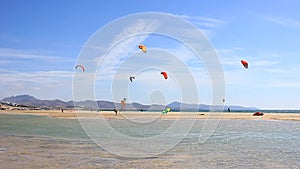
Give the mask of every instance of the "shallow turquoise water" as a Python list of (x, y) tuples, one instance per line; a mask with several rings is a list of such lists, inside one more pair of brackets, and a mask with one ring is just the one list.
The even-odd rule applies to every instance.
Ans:
[[(188, 135), (177, 145), (168, 151), (152, 157), (146, 158), (123, 158), (107, 152), (92, 142), (87, 136), (76, 119), (57, 119), (48, 117), (25, 115), (0, 115), (0, 139), (1, 143), (0, 154), (0, 162), (4, 168), (18, 168), (20, 165), (26, 168), (66, 168), (102, 168), (100, 167), (109, 168), (178, 168), (300, 168), (300, 121), (278, 121), (256, 120), (221, 120), (216, 130), (207, 141), (203, 145), (198, 143), (199, 134), (204, 124), (204, 120), (198, 120)], [(107, 121), (118, 131), (123, 134), (133, 137), (150, 137), (161, 133), (165, 126), (170, 126), (173, 120), (161, 120), (153, 127), (137, 127), (116, 119), (111, 119)], [(122, 144), (122, 140), (111, 140), (118, 144)]]
[(82, 130), (78, 120), (74, 119), (57, 119), (49, 117), (42, 116), (26, 115), (0, 115), (0, 135), (9, 135), (42, 136), (57, 137), (68, 138), (72, 139), (73, 138), (87, 138), (86, 134)]

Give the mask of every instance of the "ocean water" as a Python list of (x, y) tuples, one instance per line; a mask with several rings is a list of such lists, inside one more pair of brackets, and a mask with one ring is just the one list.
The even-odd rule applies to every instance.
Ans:
[[(169, 149), (156, 155), (145, 157), (125, 157), (108, 151), (91, 140), (84, 131), (77, 119), (59, 119), (41, 116), (21, 115), (0, 115), (0, 168), (300, 168), (300, 121), (236, 120), (224, 120), (218, 121), (218, 126), (206, 142), (199, 143), (199, 136), (205, 123), (213, 123), (217, 122), (213, 120), (197, 120), (192, 129), (180, 141)], [(153, 125), (141, 124), (146, 127), (138, 126), (139, 124), (126, 123), (124, 120), (112, 119), (107, 119), (107, 123), (113, 127), (115, 131), (134, 138), (150, 138), (156, 135), (163, 133), (165, 129), (171, 126), (174, 122), (173, 120), (161, 119), (157, 120)], [(111, 146), (115, 146), (119, 148), (123, 146), (126, 151), (136, 151), (140, 145), (133, 145), (124, 144), (124, 140), (113, 140), (115, 137), (108, 137), (106, 141), (109, 141)], [(107, 134), (108, 131), (102, 130), (100, 123), (100, 128), (97, 129), (100, 136)], [(161, 144), (168, 144), (169, 139), (160, 139)], [(189, 124), (190, 120), (181, 120), (182, 124)], [(143, 148), (152, 148), (153, 145), (144, 144)], [(179, 133), (173, 132), (170, 136), (175, 135)]]

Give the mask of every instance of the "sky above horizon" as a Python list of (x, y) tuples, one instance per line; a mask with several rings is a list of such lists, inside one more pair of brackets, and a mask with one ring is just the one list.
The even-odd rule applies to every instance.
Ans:
[[(300, 15), (299, 10), (300, 2), (291, 0), (285, 1), (243, 1), (231, 0), (222, 2), (216, 1), (200, 1), (194, 0), (186, 2), (180, 1), (160, 1), (156, 0), (145, 3), (136, 0), (128, 1), (85, 1), (42, 1), (34, 0), (26, 1), (6, 0), (1, 2), (0, 11), (1, 22), (0, 33), (0, 85), (1, 91), (0, 98), (22, 94), (29, 94), (41, 99), (52, 99), (73, 100), (72, 89), (74, 70), (80, 52), (87, 41), (95, 32), (118, 18), (137, 13), (150, 12), (159, 12), (172, 14), (190, 22), (202, 31), (214, 47), (218, 55), (223, 68), (226, 85), (226, 105), (235, 105), (273, 109), (300, 109), (299, 99), (300, 93), (300, 70), (299, 63), (300, 47)], [(150, 87), (137, 82), (132, 86), (127, 86), (130, 93), (130, 100), (147, 104), (164, 102), (166, 104), (180, 99), (179, 91), (176, 82), (170, 80), (165, 85), (165, 91), (154, 84)], [(192, 72), (198, 86), (201, 99), (197, 103), (211, 104), (211, 88), (209, 78), (203, 66), (195, 67), (195, 62), (185, 62)], [(141, 38), (137, 43), (156, 44), (148, 48), (163, 48), (172, 53), (180, 56), (184, 59), (192, 54), (178, 43), (166, 38), (154, 36)], [(98, 78), (95, 91), (100, 94), (96, 99), (107, 100), (112, 100), (111, 92), (111, 84), (108, 80)], [(241, 58), (249, 61), (249, 69), (244, 69), (240, 62)], [(142, 77), (156, 78), (154, 71), (150, 71)], [(144, 64), (139, 60), (135, 60), (136, 53), (131, 59), (136, 64)], [(163, 57), (156, 56), (156, 62), (161, 62)], [(108, 70), (99, 69), (99, 74)], [(159, 78), (159, 83), (164, 84), (163, 80)], [(138, 94), (132, 94), (134, 89)]]

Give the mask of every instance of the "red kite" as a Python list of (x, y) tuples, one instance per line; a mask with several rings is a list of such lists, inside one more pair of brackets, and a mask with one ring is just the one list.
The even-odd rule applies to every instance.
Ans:
[(244, 68), (246, 68), (247, 70), (248, 66), (248, 62), (245, 60), (241, 60), (242, 65), (243, 63)]
[(163, 78), (168, 79), (168, 76), (166, 72), (161, 72), (161, 74), (165, 77)]

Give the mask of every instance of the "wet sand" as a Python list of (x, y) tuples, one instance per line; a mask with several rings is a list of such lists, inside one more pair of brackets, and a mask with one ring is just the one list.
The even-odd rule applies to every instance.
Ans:
[(145, 119), (149, 118), (152, 119), (158, 118), (171, 119), (196, 119), (194, 118), (201, 119), (228, 119), (251, 120), (255, 120), (259, 119), (268, 120), (291, 120), (300, 121), (300, 114), (292, 113), (266, 113), (262, 116), (253, 116), (252, 113), (244, 113), (234, 112), (235, 113), (222, 112), (170, 112), (167, 114), (162, 114), (159, 112), (141, 112), (129, 111), (119, 112), (116, 117), (115, 112), (111, 111), (83, 111), (65, 110), (63, 113), (59, 110), (6, 110), (4, 111), (0, 111), (0, 114), (25, 114), (32, 115), (47, 116), (55, 118), (96, 118), (119, 119), (130, 119), (134, 118), (134, 119), (138, 118)]

